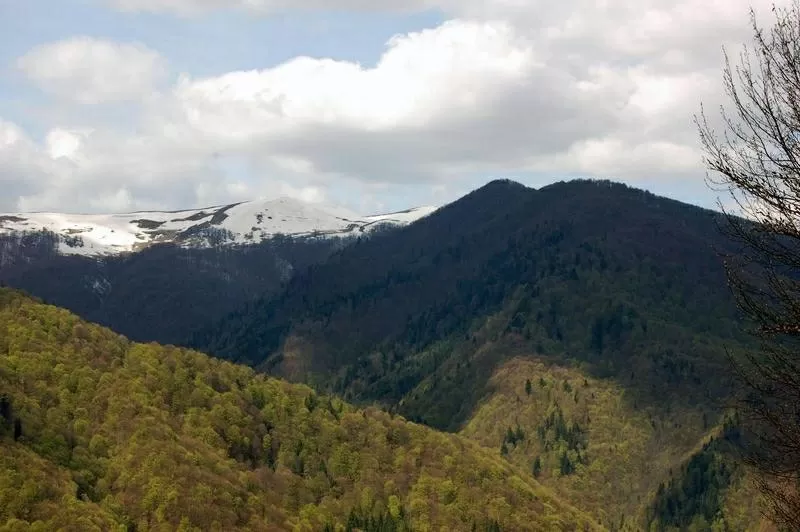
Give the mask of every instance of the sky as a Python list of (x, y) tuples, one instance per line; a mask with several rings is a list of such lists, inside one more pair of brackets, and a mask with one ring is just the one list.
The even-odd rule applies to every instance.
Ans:
[(149, 209), (179, 209), (282, 196), (338, 204), (366, 214), (449, 202), (495, 178), (510, 178), (535, 187), (574, 177), (613, 179), (697, 205), (713, 207), (719, 194), (707, 186), (693, 115), (703, 106), (714, 111), (725, 102), (722, 87), (723, 46), (735, 54), (750, 40), (749, 5), (766, 24), (772, 0), (488, 0), (27, 0), (0, 0), (0, 211), (118, 212)]

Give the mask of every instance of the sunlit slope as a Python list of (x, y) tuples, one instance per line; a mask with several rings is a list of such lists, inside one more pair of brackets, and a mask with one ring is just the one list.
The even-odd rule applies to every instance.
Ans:
[(626, 530), (680, 530), (695, 524), (694, 530), (709, 530), (715, 522), (719, 530), (759, 530), (761, 519), (757, 495), (744, 468), (736, 465), (731, 453), (736, 430), (732, 419), (727, 419), (726, 427), (714, 425), (702, 411), (685, 408), (668, 412), (640, 404), (616, 382), (593, 378), (579, 368), (549, 364), (534, 355), (514, 358), (498, 369), (489, 383), (488, 393), (460, 434), (494, 449), (512, 463), (529, 470), (541, 482), (567, 500), (573, 501), (610, 528)]
[(184, 349), (132, 343), (107, 329), (85, 323), (64, 310), (44, 305), (12, 290), (0, 290), (0, 530), (334, 530), (349, 524), (368, 530), (564, 530), (597, 530), (593, 521), (491, 450), (460, 436), (441, 433), (374, 409), (357, 410), (338, 400), (316, 395), (311, 389), (255, 374), (252, 370)]

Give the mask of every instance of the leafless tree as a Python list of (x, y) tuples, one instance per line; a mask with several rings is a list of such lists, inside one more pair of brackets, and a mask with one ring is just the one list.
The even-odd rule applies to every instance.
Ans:
[(761, 27), (751, 9), (751, 23), (754, 39), (753, 45), (744, 47), (735, 62), (725, 52), (724, 85), (729, 105), (721, 109), (721, 133), (717, 132), (704, 110), (696, 119), (705, 153), (710, 183), (730, 194), (735, 208), (725, 207), (727, 228), (741, 248), (725, 259), (730, 284), (740, 306), (753, 325), (761, 347), (753, 353), (731, 357), (742, 383), (741, 407), (746, 433), (744, 457), (760, 471), (760, 485), (775, 524), (793, 530), (800, 530), (800, 9), (800, 2), (795, 0), (786, 8), (773, 7), (774, 23), (768, 28)]

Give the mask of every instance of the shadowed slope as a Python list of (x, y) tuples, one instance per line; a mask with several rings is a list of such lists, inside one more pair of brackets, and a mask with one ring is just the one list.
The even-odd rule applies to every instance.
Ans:
[(706, 403), (724, 396), (729, 390), (724, 371), (724, 348), (744, 343), (716, 248), (726, 249), (730, 245), (719, 235), (715, 213), (616, 184), (584, 181), (557, 184), (536, 191), (511, 182), (493, 182), (404, 229), (350, 247), (293, 279), (280, 295), (240, 310), (193, 340), (195, 344), (219, 356), (246, 362), (278, 375), (309, 382), (357, 400), (378, 401), (433, 426), (454, 429), (467, 420), (494, 370), (506, 360), (503, 350), (484, 350), (486, 342), (507, 341), (524, 345), (528, 351), (564, 361), (582, 361), (594, 376), (614, 378), (646, 401), (673, 400)]

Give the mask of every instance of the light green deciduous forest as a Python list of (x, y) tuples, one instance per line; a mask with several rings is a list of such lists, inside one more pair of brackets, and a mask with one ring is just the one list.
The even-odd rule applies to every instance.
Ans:
[(83, 322), (67, 311), (48, 306), (8, 289), (0, 289), (0, 453), (0, 529), (9, 531), (96, 530), (600, 530), (593, 519), (538, 483), (526, 468), (517, 467), (497, 452), (458, 435), (441, 433), (374, 408), (356, 409), (338, 399), (315, 394), (310, 388), (255, 374), (252, 370), (185, 349), (133, 343), (107, 329)]

